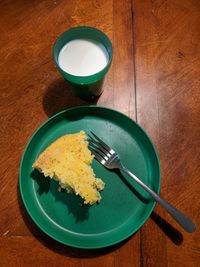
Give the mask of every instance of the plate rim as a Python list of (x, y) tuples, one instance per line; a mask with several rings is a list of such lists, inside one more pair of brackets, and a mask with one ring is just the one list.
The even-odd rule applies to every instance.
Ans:
[[(21, 198), (28, 214), (39, 229), (43, 232), (48, 236), (62, 244), (73, 247), (77, 248), (86, 249), (98, 249), (111, 246), (119, 243), (125, 240), (130, 237), (140, 229), (145, 223), (149, 218), (156, 204), (157, 204), (155, 200), (152, 204), (152, 205), (147, 214), (138, 226), (132, 231), (126, 235), (123, 235), (125, 236), (117, 241), (107, 243), (109, 244), (103, 245), (87, 246), (87, 244), (83, 245), (77, 245), (72, 242), (66, 242), (62, 240), (61, 240), (46, 230), (45, 227), (41, 226), (40, 224), (30, 211), (25, 199), (22, 186), (22, 168), (28, 148), (36, 135), (42, 128), (52, 120), (57, 117), (61, 116), (64, 113), (72, 111), (76, 109), (89, 109), (87, 108), (96, 109), (100, 109), (117, 113), (127, 118), (139, 128), (147, 138), (151, 145), (155, 154), (155, 158), (157, 163), (158, 171), (158, 186), (157, 193), (161, 192), (160, 191), (162, 177), (161, 176), (161, 171), (160, 162), (157, 151), (154, 145), (154, 144), (149, 136), (141, 126), (134, 120), (124, 113), (109, 107), (92, 105), (86, 105), (82, 106), (77, 106), (69, 108), (66, 109), (59, 112), (48, 118), (32, 133), (31, 137), (29, 137), (28, 141), (25, 146), (22, 157), (20, 163), (19, 176), (18, 183), (20, 191)], [(92, 114), (93, 117), (96, 114)]]

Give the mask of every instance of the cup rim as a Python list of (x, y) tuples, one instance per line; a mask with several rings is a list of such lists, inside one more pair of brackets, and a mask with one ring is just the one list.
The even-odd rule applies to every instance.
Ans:
[[(88, 84), (93, 83), (99, 80), (104, 77), (104, 76), (107, 72), (108, 71), (112, 61), (113, 55), (113, 47), (111, 42), (108, 36), (102, 31), (94, 27), (86, 26), (76, 26), (78, 27), (73, 27), (61, 33), (56, 40), (53, 46), (53, 56), (54, 62), (56, 66), (63, 76), (65, 76), (64, 78), (74, 83), (79, 84)], [(93, 31), (102, 35), (104, 39), (108, 42), (110, 51), (110, 54), (108, 51), (104, 44), (103, 44), (108, 53), (108, 61), (105, 67), (99, 71), (93, 74), (85, 76), (79, 76), (71, 74), (70, 73), (63, 70), (60, 66), (58, 62), (58, 56), (56, 56), (56, 51), (58, 43), (64, 36), (67, 32), (68, 33), (79, 31), (80, 30), (88, 30)], [(79, 38), (73, 38), (69, 41), (74, 40)], [(91, 40), (93, 39), (91, 38), (86, 38)], [(60, 52), (62, 48), (58, 51)], [(94, 41), (96, 41), (95, 38)]]

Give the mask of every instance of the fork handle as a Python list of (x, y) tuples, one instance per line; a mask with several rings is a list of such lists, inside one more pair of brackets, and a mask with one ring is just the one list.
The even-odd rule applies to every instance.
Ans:
[(120, 169), (129, 175), (132, 178), (144, 189), (163, 207), (164, 207), (171, 216), (178, 222), (180, 226), (182, 226), (185, 230), (186, 231), (190, 233), (194, 232), (196, 229), (196, 227), (192, 220), (190, 219), (184, 214), (176, 208), (170, 204), (165, 200), (162, 198), (151, 189), (136, 176), (123, 166)]

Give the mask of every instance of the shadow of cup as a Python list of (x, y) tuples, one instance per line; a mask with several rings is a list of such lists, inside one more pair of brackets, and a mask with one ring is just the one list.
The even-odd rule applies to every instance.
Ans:
[(67, 83), (64, 79), (60, 78), (52, 83), (46, 90), (43, 97), (43, 108), (48, 117), (50, 117), (55, 114), (65, 109), (76, 106), (80, 106), (93, 104), (93, 105), (97, 103), (98, 99), (99, 98), (95, 98), (95, 99), (90, 101), (86, 101), (77, 97), (69, 88)]

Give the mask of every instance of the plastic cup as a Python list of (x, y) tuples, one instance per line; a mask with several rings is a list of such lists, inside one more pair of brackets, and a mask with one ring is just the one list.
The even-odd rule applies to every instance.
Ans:
[[(79, 27), (71, 28), (60, 35), (56, 41), (53, 48), (53, 56), (55, 64), (60, 73), (67, 82), (69, 87), (75, 94), (81, 98), (86, 99), (93, 99), (101, 94), (103, 90), (103, 84), (105, 76), (111, 66), (113, 50), (112, 48), (112, 44), (110, 40), (105, 33), (97, 29), (92, 27), (81, 26)], [(77, 39), (87, 39), (101, 43), (106, 49), (108, 54), (108, 62), (106, 66), (100, 71), (94, 74), (87, 76), (76, 76), (66, 72), (59, 66), (58, 59), (59, 54), (64, 45), (70, 41)]]

